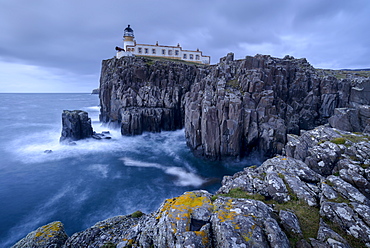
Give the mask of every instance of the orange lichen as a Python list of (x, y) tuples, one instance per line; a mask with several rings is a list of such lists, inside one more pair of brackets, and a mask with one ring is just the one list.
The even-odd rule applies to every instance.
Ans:
[(202, 230), (203, 231), (194, 231), (194, 232), (196, 235), (201, 237), (202, 239), (202, 244), (205, 245), (208, 243), (209, 243), (208, 234), (206, 231)]
[(223, 209), (220, 209), (216, 212), (218, 212), (218, 217), (221, 222), (225, 222), (227, 220), (232, 220), (239, 214), (235, 211), (231, 211), (233, 208), (233, 203), (232, 199), (229, 199), (225, 204)]
[[(209, 205), (212, 206), (211, 200), (208, 197), (200, 195), (195, 192), (187, 192), (180, 196), (166, 200), (163, 206), (160, 210), (156, 218), (159, 219), (165, 214), (170, 219), (176, 220), (176, 222), (185, 221), (187, 222), (186, 231), (189, 231), (190, 225), (191, 213), (199, 208)], [(172, 222), (172, 229), (175, 234), (177, 230), (176, 225)]]
[(57, 222), (53, 222), (43, 226), (36, 231), (35, 236), (36, 238), (40, 238), (39, 242), (40, 241), (43, 239), (47, 239), (53, 237), (53, 234), (54, 236), (55, 232), (59, 232), (62, 228), (62, 223), (58, 221)]

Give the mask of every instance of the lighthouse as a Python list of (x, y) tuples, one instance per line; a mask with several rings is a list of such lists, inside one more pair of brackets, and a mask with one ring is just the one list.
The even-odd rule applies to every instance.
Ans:
[(134, 35), (133, 29), (132, 29), (129, 24), (124, 30), (124, 37), (123, 35), (124, 47), (125, 51), (129, 51), (127, 50), (127, 46), (135, 46)]
[(183, 50), (179, 43), (175, 46), (171, 46), (159, 45), (157, 41), (155, 45), (149, 44), (137, 44), (134, 38), (134, 32), (132, 28), (128, 25), (124, 30), (123, 41), (124, 48), (116, 47), (116, 58), (119, 59), (125, 56), (142, 56), (159, 57), (164, 58), (181, 60), (191, 62), (203, 64), (210, 64), (210, 56), (203, 55), (199, 49), (195, 50)]

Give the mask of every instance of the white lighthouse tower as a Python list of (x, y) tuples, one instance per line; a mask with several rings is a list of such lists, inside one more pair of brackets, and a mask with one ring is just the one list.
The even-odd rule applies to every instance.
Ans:
[(131, 26), (129, 24), (128, 27), (124, 29), (124, 41), (123, 39), (124, 43), (124, 48), (126, 52), (128, 51), (127, 48), (127, 46), (135, 46), (134, 35), (133, 29), (129, 27)]

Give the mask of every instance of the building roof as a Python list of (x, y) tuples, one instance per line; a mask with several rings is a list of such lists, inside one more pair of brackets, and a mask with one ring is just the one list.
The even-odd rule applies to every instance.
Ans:
[(128, 27), (123, 30), (126, 32), (133, 32), (133, 29), (130, 28), (130, 25), (128, 25)]

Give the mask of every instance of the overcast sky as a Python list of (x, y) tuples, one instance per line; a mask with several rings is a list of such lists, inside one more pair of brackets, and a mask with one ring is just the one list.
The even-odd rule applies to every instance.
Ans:
[(129, 23), (134, 30), (135, 38), (138, 43), (153, 44), (158, 41), (160, 45), (175, 45), (179, 42), (184, 49), (199, 49), (206, 55), (211, 55), (211, 63), (216, 63), (229, 52), (233, 52), (236, 58), (243, 58), (247, 55), (268, 54), (277, 57), (283, 57), (288, 54), (298, 58), (305, 57), (314, 67), (335, 69), (348, 68), (370, 68), (370, 0), (195, 0), (132, 0), (0, 0), (0, 92), (89, 92), (99, 86), (100, 66), (103, 59), (112, 58), (115, 54), (115, 46), (122, 46), (123, 31)]

